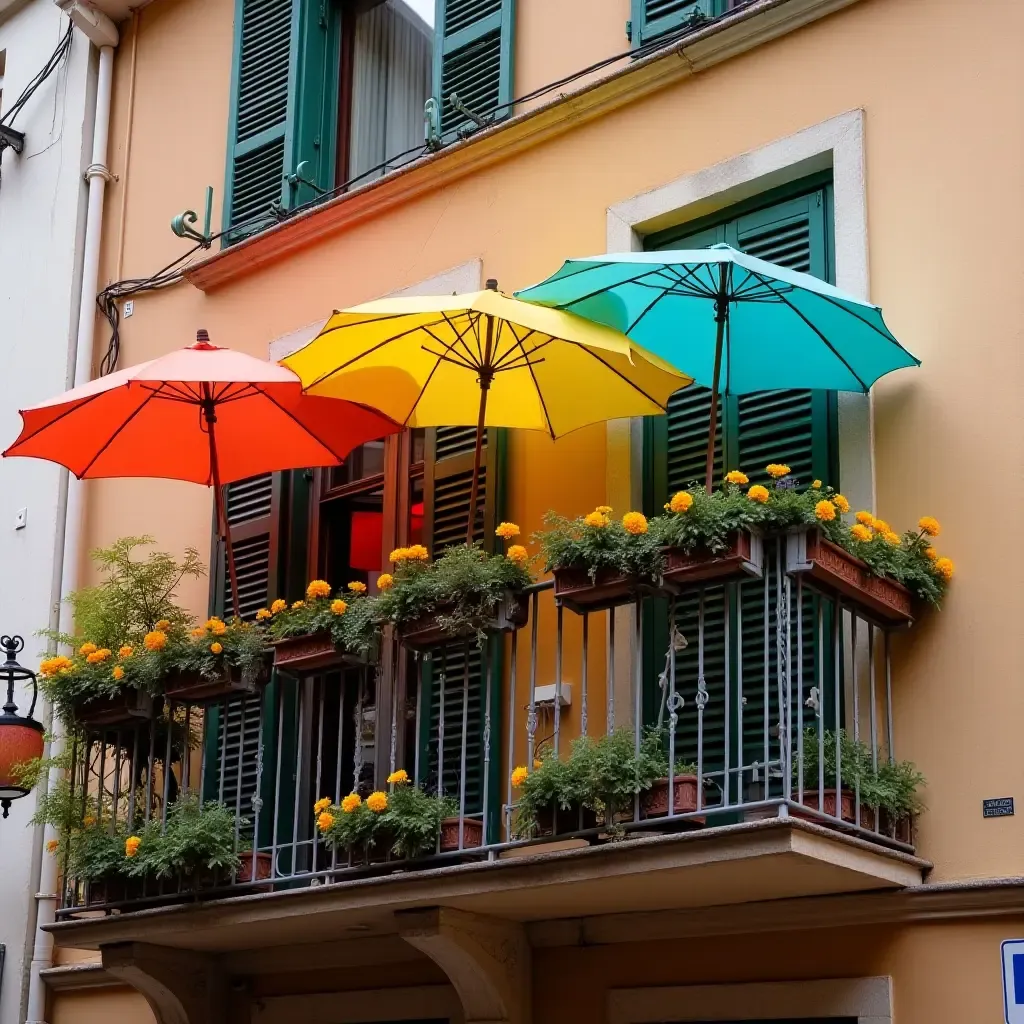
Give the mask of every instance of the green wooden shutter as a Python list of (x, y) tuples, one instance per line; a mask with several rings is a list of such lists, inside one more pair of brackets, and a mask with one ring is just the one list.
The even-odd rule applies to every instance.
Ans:
[[(460, 641), (434, 652), (422, 662), (420, 698), (430, 713), (421, 715), (421, 778), (436, 786), (438, 771), (438, 730), (441, 708), (442, 676), (444, 680), (444, 750), (442, 762), (442, 787), (447, 794), (458, 798), (460, 787), (464, 673), (467, 660), (469, 668), (469, 698), (467, 706), (466, 813), (479, 813), (483, 806), (483, 786), (490, 786), (488, 834), (493, 834), (498, 822), (498, 753), (500, 745), (501, 642), (492, 642), (482, 651), (472, 639), (468, 645)], [(424, 516), (426, 542), (436, 557), (445, 547), (465, 543), (476, 428), (456, 427), (428, 431), (425, 463)], [(505, 431), (492, 429), (488, 432), (480, 474), (480, 495), (484, 513), (474, 535), (487, 551), (495, 550), (495, 531), (504, 503), (504, 465)], [(484, 780), (483, 738), (485, 719), (484, 666), (491, 665), (491, 778)]]
[(687, 24), (699, 25), (702, 21), (713, 18), (724, 12), (727, 6), (726, 0), (631, 0), (631, 40), (635, 49), (665, 34), (678, 29)]
[[(719, 446), (716, 450), (716, 479), (727, 469), (740, 468), (753, 480), (766, 480), (764, 468), (769, 462), (785, 462), (804, 486), (816, 477), (838, 486), (835, 397), (834, 393), (790, 390), (727, 397), (719, 416)], [(726, 588), (711, 584), (704, 589), (704, 674), (710, 697), (704, 716), (704, 770), (721, 770), (724, 764), (726, 668), (732, 693), (730, 713), (731, 764), (737, 766), (739, 731), (737, 672), (741, 651), (743, 675), (743, 761), (749, 765), (763, 750), (765, 581), (749, 581), (732, 587), (736, 596), (730, 615), (730, 651), (726, 651)], [(787, 195), (753, 200), (692, 232), (670, 232), (649, 240), (651, 249), (699, 248), (723, 241), (767, 260), (832, 281), (830, 185), (790, 188)], [(659, 510), (669, 494), (704, 480), (710, 390), (691, 387), (671, 397), (667, 416), (649, 420), (645, 448), (645, 503), (651, 511)], [(677, 656), (677, 682), (692, 713), (683, 713), (677, 737), (679, 758), (696, 760), (697, 723), (690, 698), (698, 675), (698, 633), (699, 597), (695, 592), (677, 600), (676, 622), (691, 644)], [(647, 634), (647, 715), (656, 719), (660, 695), (656, 681), (663, 664), (668, 639), (664, 615), (654, 608)], [(805, 596), (805, 655), (813, 662), (816, 605), (810, 595)], [(768, 644), (769, 714), (776, 715), (775, 639)], [(768, 558), (767, 614), (774, 623), (776, 565)]]
[(337, 116), (340, 22), (339, 5), (321, 0), (236, 0), (235, 33), (224, 216), (224, 229), (239, 228), (225, 237), (231, 242), (263, 228), (275, 220), (274, 208), (288, 209), (315, 197), (317, 191), (293, 178), (297, 175), (327, 190), (333, 186)]
[(466, 107), (486, 119), (500, 119), (510, 114), (508, 107), (496, 112), (494, 108), (512, 101), (515, 0), (436, 0), (436, 16), (433, 93), (440, 107), (440, 132), (445, 135), (474, 125), (450, 105), (453, 92)]

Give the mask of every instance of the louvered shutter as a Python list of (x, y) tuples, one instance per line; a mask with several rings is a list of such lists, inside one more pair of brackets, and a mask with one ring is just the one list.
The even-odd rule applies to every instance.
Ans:
[[(483, 786), (497, 783), (497, 757), (492, 755), (492, 777), (485, 781), (483, 770), (484, 691), (485, 663), (492, 665), (491, 737), (499, 737), (500, 709), (500, 644), (493, 643), (483, 651), (472, 640), (468, 645), (460, 641), (437, 651), (422, 662), (421, 697), (430, 713), (421, 717), (421, 777), (436, 787), (438, 772), (438, 741), (443, 679), (445, 721), (442, 786), (447, 794), (457, 798), (460, 793), (464, 666), (469, 663), (469, 696), (467, 708), (466, 813), (479, 813), (483, 807)], [(428, 431), (425, 465), (425, 534), (433, 555), (439, 555), (445, 547), (465, 543), (476, 428), (453, 427)], [(480, 494), (483, 516), (478, 522), (474, 537), (489, 551), (495, 549), (495, 531), (503, 503), (505, 431), (488, 429), (480, 473)], [(497, 810), (496, 799), (489, 800), (489, 831), (493, 828)]]
[(485, 119), (500, 119), (509, 115), (509, 108), (495, 112), (495, 107), (512, 101), (515, 0), (437, 0), (433, 93), (440, 106), (440, 133), (450, 136), (461, 127), (473, 127), (471, 122), (451, 106), (451, 95), (456, 94), (464, 106)]
[(274, 222), (276, 208), (287, 210), (315, 196), (315, 190), (289, 179), (303, 163), (301, 177), (327, 190), (333, 186), (338, 80), (339, 16), (336, 5), (313, 0), (236, 0), (235, 35), (224, 218), (227, 241), (235, 241)]
[(631, 41), (634, 47), (639, 47), (669, 32), (676, 30), (689, 23), (697, 26), (703, 19), (710, 19), (725, 11), (728, 0), (631, 0)]
[[(716, 479), (727, 468), (741, 468), (754, 482), (766, 479), (764, 468), (769, 462), (786, 462), (803, 486), (815, 478), (838, 483), (834, 436), (835, 396), (831, 393), (792, 390), (727, 396), (718, 432), (727, 457), (721, 462), (721, 447), (716, 450)], [(668, 238), (652, 248), (699, 248), (723, 241), (772, 262), (832, 280), (829, 239), (830, 187), (826, 187), (740, 214), (694, 233)], [(770, 722), (777, 714), (774, 632), (776, 565), (767, 557), (767, 615), (773, 630), (766, 661), (764, 632), (766, 589), (764, 581), (749, 581), (735, 586), (740, 615), (731, 612), (732, 650), (728, 653), (729, 683), (732, 690), (729, 730), (732, 768), (739, 764), (738, 668), (743, 671), (743, 762), (763, 761), (765, 669), (767, 663)], [(651, 422), (646, 496), (649, 508), (658, 510), (669, 494), (703, 480), (706, 450), (709, 390), (691, 387), (671, 397), (667, 416)], [(704, 770), (721, 771), (725, 757), (726, 620), (725, 587), (713, 584), (704, 589), (704, 675), (710, 697), (704, 716)], [(677, 600), (676, 621), (691, 643), (677, 658), (677, 682), (687, 701), (677, 734), (679, 758), (696, 760), (697, 723), (691, 698), (698, 675), (698, 595), (693, 593)], [(660, 696), (656, 682), (667, 646), (667, 632), (651, 615), (647, 713), (654, 716)], [(812, 597), (805, 596), (805, 657), (813, 663), (815, 608)], [(742, 634), (742, 666), (737, 639), (737, 628)]]

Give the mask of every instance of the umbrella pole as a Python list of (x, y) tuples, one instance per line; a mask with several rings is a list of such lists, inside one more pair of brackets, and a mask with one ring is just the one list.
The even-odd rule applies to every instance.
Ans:
[(240, 617), (238, 587), (235, 560), (229, 522), (226, 511), (224, 496), (224, 489), (221, 484), (215, 437), (215, 427), (216, 417), (212, 399), (208, 398), (203, 405), (208, 431), (211, 473), (214, 489), (216, 514), (219, 531), (223, 537), (226, 551), (234, 617)]
[(717, 409), (719, 397), (719, 379), (721, 368), (725, 324), (728, 313), (726, 308), (725, 314), (716, 315), (717, 323), (717, 332), (709, 422), (709, 437), (706, 460), (706, 490), (710, 494), (713, 488), (715, 446), (717, 431)]
[[(486, 416), (487, 395), (493, 375), (490, 363), (494, 344), (494, 317), (488, 313), (484, 357), (479, 379), (481, 390), (481, 394), (475, 444), (473, 470), (469, 508), (469, 519), (467, 529), (467, 545), (472, 545), (477, 512), (479, 485), (479, 475)], [(492, 290), (496, 290), (497, 282), (488, 280), (487, 287)]]

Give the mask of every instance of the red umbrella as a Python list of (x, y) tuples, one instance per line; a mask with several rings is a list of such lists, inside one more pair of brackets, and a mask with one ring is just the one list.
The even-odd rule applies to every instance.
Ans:
[(353, 402), (304, 395), (297, 375), (284, 367), (236, 351), (211, 345), (206, 330), (199, 330), (195, 345), (103, 377), (22, 412), (23, 428), (17, 440), (2, 455), (42, 458), (65, 466), (79, 478), (154, 477), (191, 481), (214, 487), (218, 520), (225, 538), (235, 614), (239, 608), (235, 565), (223, 496), (223, 485), (263, 473), (300, 467), (337, 465), (360, 444), (401, 430), (400, 426), (382, 413)]

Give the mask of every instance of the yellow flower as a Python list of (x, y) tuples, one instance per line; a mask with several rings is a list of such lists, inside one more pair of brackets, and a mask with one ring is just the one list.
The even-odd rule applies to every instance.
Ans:
[(874, 515), (867, 511), (861, 511), (857, 513), (855, 517), (858, 523), (868, 527), (873, 527), (875, 523)]
[(330, 596), (331, 588), (329, 584), (325, 581), (317, 579), (310, 582), (306, 590), (306, 597), (311, 600)]
[(398, 785), (407, 784), (409, 781), (408, 773), (403, 769), (399, 769), (389, 775), (387, 779), (388, 784)]
[(97, 645), (91, 642), (85, 642), (79, 649), (79, 654), (85, 656), (92, 654), (98, 650)]
[(826, 522), (833, 521), (836, 517), (836, 507), (831, 501), (825, 500), (820, 500), (815, 507), (815, 515), (821, 521)]
[(227, 630), (226, 624), (222, 621), (218, 620), (212, 629), (212, 633), (219, 636), (225, 634)]
[(121, 659), (125, 659), (130, 658), (133, 654), (133, 647), (129, 645), (123, 645), (119, 650), (118, 654)]
[(595, 510), (584, 517), (584, 524), (589, 527), (596, 528), (601, 528), (609, 526), (609, 520), (606, 514)]
[(326, 833), (334, 823), (334, 817), (328, 811), (322, 811), (317, 818), (317, 827), (321, 833)]
[(255, 617), (257, 621), (261, 622), (272, 618), (272, 613), (267, 608), (260, 608), (257, 612)]
[(305, 607), (305, 602), (301, 600), (298, 600), (291, 605), (292, 610), (297, 610)]
[(533, 762), (533, 766), (534, 770), (540, 769), (543, 762), (539, 759), (535, 758)]
[(388, 573), (383, 573), (378, 576), (376, 583), (378, 591), (385, 591), (391, 589), (394, 583), (394, 579), (392, 575)]
[(607, 505), (601, 505), (596, 507), (595, 511), (605, 515), (609, 515), (612, 511), (612, 507)]
[(935, 561), (939, 558), (938, 553), (936, 548), (932, 546), (926, 547), (924, 553), (929, 560)]
[(841, 514), (847, 514), (850, 510), (850, 505), (847, 499), (841, 494), (835, 494), (831, 500)]
[(90, 653), (87, 657), (87, 662), (91, 664), (99, 664), (104, 662), (110, 657), (112, 652), (109, 649), (103, 648)]
[(521, 545), (511, 545), (507, 552), (508, 559), (520, 566), (525, 566), (529, 560), (529, 554), (526, 548)]
[(192, 629), (190, 633), (192, 637), (197, 639), (206, 635), (206, 631), (204, 627), (197, 627)]
[(518, 525), (510, 522), (503, 522), (498, 525), (495, 531), (497, 537), (508, 540), (517, 537), (520, 532)]
[(511, 775), (511, 782), (514, 788), (519, 788), (526, 781), (529, 775), (528, 769), (524, 766), (518, 766), (513, 771)]
[(408, 548), (408, 558), (415, 561), (425, 561), (429, 559), (429, 552), (425, 546), (418, 544)]
[(872, 539), (873, 534), (870, 528), (862, 524), (858, 523), (851, 527), (851, 535), (855, 540), (866, 543)]
[(336, 599), (331, 602), (330, 609), (332, 613), (337, 616), (344, 615), (348, 607), (347, 603), (344, 600)]
[(48, 678), (69, 670), (73, 667), (73, 662), (68, 658), (64, 656), (56, 656), (45, 660), (40, 665), (40, 674)]
[(765, 503), (770, 499), (769, 491), (763, 485), (754, 485), (748, 490), (747, 495), (750, 500), (760, 503)]
[(113, 678), (117, 681), (123, 680), (125, 673), (123, 668), (119, 665), (114, 667), (112, 674)]
[(314, 814), (318, 815), (329, 808), (331, 804), (331, 799), (328, 797), (322, 797), (315, 803), (313, 808)]
[(900, 538), (898, 534), (891, 530), (885, 530), (882, 534), (885, 541), (891, 545), (895, 546), (900, 544)]
[(142, 842), (141, 838), (133, 835), (127, 838), (125, 844), (125, 851), (126, 857), (131, 858), (135, 857)]
[(46, 847), (48, 853), (53, 854), (57, 851), (59, 847), (59, 841), (52, 839), (47, 842)]
[(223, 646), (219, 642), (215, 642), (209, 646), (210, 651), (215, 655), (220, 655), (223, 651)]
[(633, 535), (641, 535), (646, 533), (648, 529), (647, 519), (642, 513), (631, 511), (624, 515), (622, 521), (623, 525), (628, 532)]
[(347, 584), (347, 589), (354, 594), (362, 594), (366, 592), (367, 588), (366, 584), (360, 581), (353, 581)]
[(791, 470), (789, 466), (784, 464), (769, 464), (766, 468), (766, 472), (774, 479), (780, 479), (790, 474)]
[(167, 635), (161, 631), (153, 631), (146, 634), (144, 640), (144, 644), (148, 651), (154, 652), (161, 651), (166, 647), (167, 639)]
[(270, 609), (271, 615), (276, 615), (286, 610), (287, 606), (287, 602), (281, 599), (277, 599), (272, 604)]
[(379, 791), (375, 791), (366, 799), (366, 805), (370, 811), (377, 813), (381, 813), (387, 810), (388, 804), (388, 796), (383, 792)]
[(83, 820), (83, 827), (89, 828), (96, 824), (96, 818), (91, 815), (86, 815)]
[(931, 537), (939, 536), (941, 528), (939, 523), (934, 517), (926, 516), (920, 519), (918, 523), (919, 528), (926, 534)]
[(165, 619), (161, 619), (156, 623), (154, 628), (161, 631), (166, 632), (171, 628), (171, 624), (170, 620)]
[(353, 792), (343, 798), (341, 805), (343, 813), (353, 813), (363, 802), (357, 793)]
[(741, 486), (745, 485), (750, 481), (746, 474), (738, 470), (728, 471), (725, 477), (726, 482)]
[(409, 557), (409, 548), (396, 548), (389, 554), (389, 561), (397, 564), (406, 561)]
[(820, 490), (822, 486), (822, 481), (819, 479), (815, 479), (811, 485), (812, 489)]
[(883, 534), (891, 532), (891, 528), (886, 521), (879, 519), (874, 519), (873, 524), (876, 531)]
[(954, 574), (954, 563), (949, 557), (940, 557), (935, 563), (935, 569), (945, 580), (949, 581)]
[(693, 497), (688, 491), (681, 491), (674, 494), (671, 498), (669, 504), (670, 510), (675, 513), (684, 513), (689, 510), (693, 503)]

